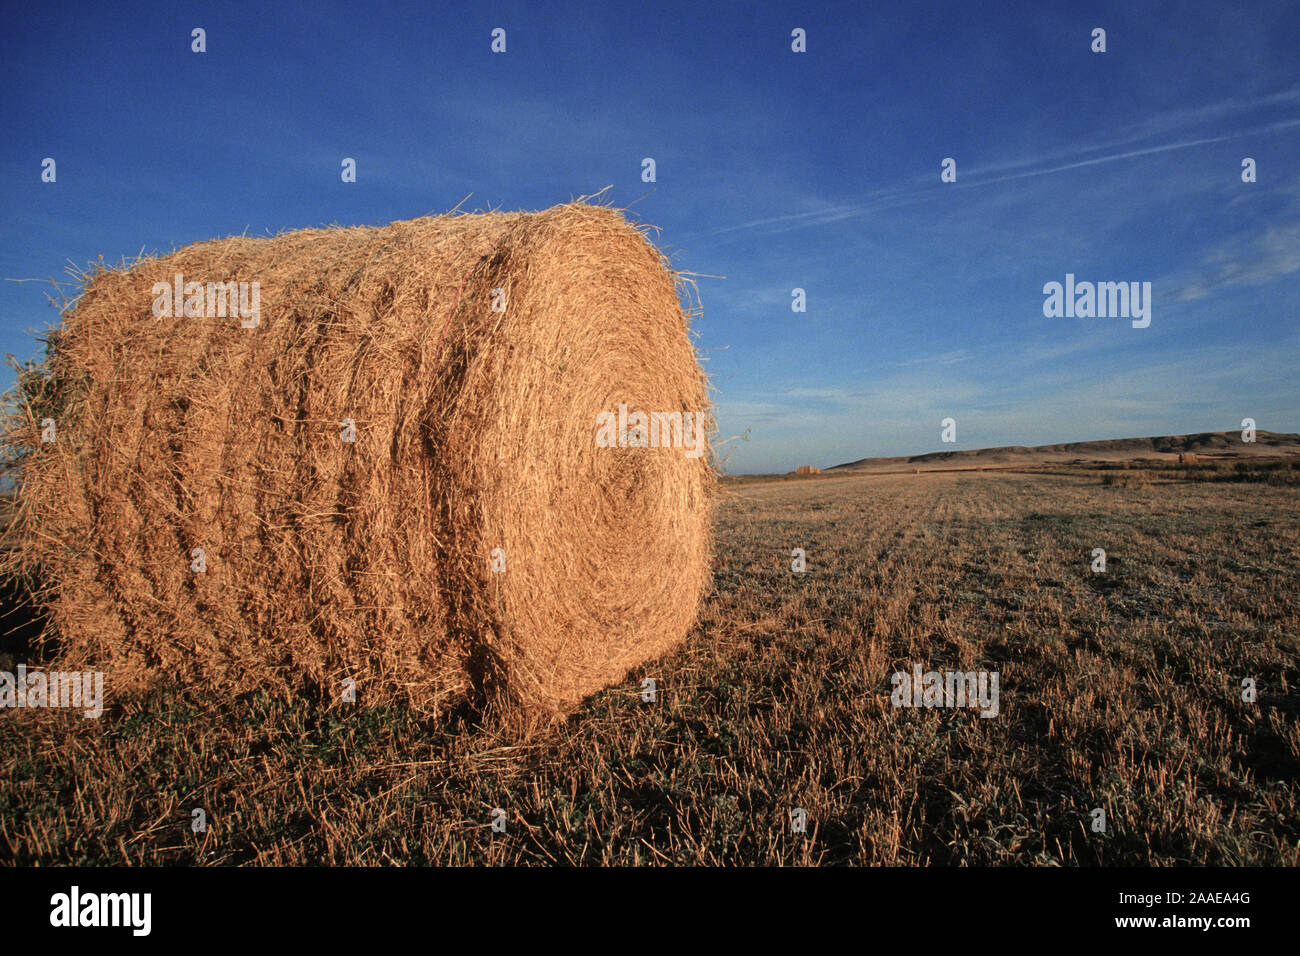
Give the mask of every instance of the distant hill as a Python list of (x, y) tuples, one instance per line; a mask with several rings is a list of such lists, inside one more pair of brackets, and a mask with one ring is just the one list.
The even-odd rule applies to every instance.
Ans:
[(931, 470), (1098, 462), (1151, 461), (1176, 461), (1179, 453), (1195, 453), (1199, 459), (1214, 459), (1300, 455), (1300, 435), (1257, 431), (1255, 443), (1242, 442), (1240, 430), (1180, 435), (1104, 440), (1037, 446), (1009, 446), (981, 449), (941, 451), (907, 457), (867, 458), (834, 466), (824, 471), (898, 471), (918, 468)]

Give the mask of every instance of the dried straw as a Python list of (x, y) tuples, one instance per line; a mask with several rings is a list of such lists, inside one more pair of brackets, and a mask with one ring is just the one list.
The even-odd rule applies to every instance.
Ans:
[[(311, 229), (270, 237), (204, 241), (121, 270), (97, 270), (51, 340), (46, 368), (10, 413), (4, 444), (21, 477), (10, 550), (0, 570), (34, 577), (62, 667), (103, 667), (114, 690), (168, 679), (216, 687), (260, 685), (290, 691), (313, 687), (332, 700), (349, 676), (366, 703), (398, 698), (428, 711), (477, 697), (554, 715), (683, 641), (709, 577), (712, 456), (688, 457), (681, 448), (596, 447), (596, 415), (625, 403), (633, 410), (706, 412), (706, 384), (690, 341), (680, 280), (651, 242), (615, 209), (575, 203), (535, 213), (444, 215), (370, 227)], [(260, 282), (260, 325), (245, 329), (238, 318), (155, 318), (153, 286), (180, 273), (194, 282)], [(56, 417), (57, 441), (40, 443), (41, 418)], [(493, 289), (505, 289), (505, 313), (492, 311)], [(206, 572), (192, 571), (194, 548), (206, 551)], [(355, 420), (355, 443), (342, 440), (342, 420)], [(496, 548), (504, 549), (505, 572), (492, 570)]]

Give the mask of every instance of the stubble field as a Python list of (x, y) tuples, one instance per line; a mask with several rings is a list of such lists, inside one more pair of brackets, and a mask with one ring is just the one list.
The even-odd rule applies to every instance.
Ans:
[[(718, 514), (714, 588), (685, 647), (593, 698), (563, 725), (526, 731), (482, 724), (468, 712), (431, 723), (398, 708), (320, 707), (306, 700), (274, 698), (253, 686), (227, 700), (174, 691), (114, 701), (99, 721), (51, 711), (0, 714), (0, 857), (19, 863), (386, 864), (1228, 864), (1300, 864), (1300, 728), (1295, 686), (1300, 656), (1300, 487), (1261, 481), (1201, 482), (1161, 477), (1134, 483), (1075, 468), (1069, 474), (992, 472), (822, 476), (805, 480), (727, 482)], [(998, 672), (999, 714), (891, 706), (891, 674), (921, 669)], [(806, 549), (807, 572), (790, 571), (795, 548)], [(1091, 571), (1093, 549), (1106, 550), (1106, 572)], [(204, 809), (206, 832), (190, 830), (194, 809)], [(656, 681), (656, 700), (641, 699), (645, 676)], [(806, 811), (806, 833), (791, 826), (795, 808)], [(1246, 677), (1259, 688), (1254, 703), (1242, 699)], [(1093, 832), (1097, 808), (1105, 810), (1106, 833)]]

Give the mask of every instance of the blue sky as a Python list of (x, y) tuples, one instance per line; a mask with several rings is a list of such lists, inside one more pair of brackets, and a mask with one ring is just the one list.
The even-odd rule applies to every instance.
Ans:
[[(66, 278), (64, 266), (158, 252), (209, 237), (329, 224), (377, 224), (453, 208), (540, 208), (601, 189), (660, 234), (678, 269), (726, 278), (697, 278), (703, 313), (694, 328), (712, 380), (729, 472), (783, 471), (877, 455), (1227, 429), (1252, 416), (1264, 430), (1300, 431), (1300, 69), (1300, 7), (1293, 3), (1068, 4), (876, 3), (422, 3), (406, 4), (142, 4), (128, 12), (54, 3), (7, 11), (0, 53), (5, 93), (0, 115), (0, 278)], [(1042, 286), (1072, 273), (1087, 281), (1151, 281), (1152, 325), (1135, 330), (1126, 319), (1044, 318)], [(37, 331), (56, 320), (45, 283), (0, 281), (0, 352), (34, 357)], [(957, 420), (957, 446), (940, 443), (941, 418)], [(357, 183), (340, 182), (341, 158), (357, 159)], [(189, 52), (193, 27), (207, 30), (207, 53)], [(1092, 28), (1107, 30), (1107, 53), (1090, 52)], [(494, 27), (507, 29), (507, 53), (489, 51)], [(1258, 183), (1241, 182), (1242, 158), (1256, 159)], [(939, 181), (944, 157), (957, 159), (957, 182)], [(40, 182), (43, 158), (57, 160), (57, 183)], [(641, 182), (642, 158), (656, 159), (657, 183)], [(793, 28), (807, 30), (807, 53), (791, 52)], [(793, 288), (806, 289), (807, 313), (791, 312)]]

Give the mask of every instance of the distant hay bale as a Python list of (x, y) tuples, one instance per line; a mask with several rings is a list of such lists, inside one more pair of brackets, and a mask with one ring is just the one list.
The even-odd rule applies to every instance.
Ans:
[(1179, 453), (1178, 458), (1178, 464), (1185, 464), (1196, 463), (1198, 460), (1196, 453)]
[[(682, 642), (709, 578), (713, 470), (706, 442), (707, 387), (690, 340), (680, 280), (651, 242), (615, 209), (577, 203), (537, 212), (437, 216), (374, 227), (309, 229), (267, 238), (231, 238), (197, 243), (121, 270), (97, 270), (51, 340), (45, 372), (10, 411), (4, 445), (22, 481), (5, 572), (35, 579), (61, 665), (102, 668), (114, 690), (172, 679), (197, 685), (315, 689), (333, 701), (349, 677), (364, 704), (397, 698), (431, 711), (468, 696), (555, 714)], [(214, 284), (256, 282), (257, 321), (203, 316)], [(599, 415), (620, 413), (622, 403), (633, 421), (626, 444), (597, 447)], [(171, 319), (154, 311), (177, 274), (187, 309), (195, 281), (194, 315)], [(657, 446), (638, 430), (637, 413), (664, 413)], [(675, 432), (676, 413), (692, 412), (700, 442), (688, 455), (690, 421)], [(39, 440), (45, 417), (56, 418), (56, 441)]]
[(822, 469), (809, 465), (805, 465), (803, 466), (798, 466), (796, 470), (797, 474), (801, 475), (820, 474)]

